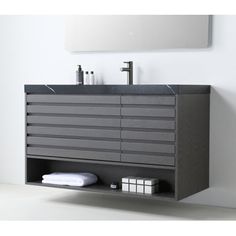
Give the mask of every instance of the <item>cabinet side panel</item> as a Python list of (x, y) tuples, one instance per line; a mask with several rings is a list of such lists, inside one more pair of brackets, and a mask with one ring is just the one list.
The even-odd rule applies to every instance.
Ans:
[(27, 95), (25, 92), (24, 101), (24, 117), (25, 115), (24, 119), (25, 125), (24, 123), (25, 127), (24, 140), (25, 149), (24, 147), (25, 155), (25, 167), (24, 174), (25, 174), (24, 178), (25, 184), (27, 181), (27, 165), (28, 167), (27, 162), (27, 113), (26, 109), (27, 103)]
[(176, 199), (181, 199), (198, 192), (209, 187), (209, 94), (200, 94), (194, 95), (177, 95), (177, 134), (176, 167)]

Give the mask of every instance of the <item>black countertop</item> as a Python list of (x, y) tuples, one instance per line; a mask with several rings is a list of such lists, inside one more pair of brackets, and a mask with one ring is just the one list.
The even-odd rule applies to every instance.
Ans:
[(146, 95), (164, 95), (187, 94), (210, 94), (210, 85), (171, 85), (161, 84), (159, 85), (25, 85), (24, 89), (26, 93), (31, 94), (128, 94), (135, 95), (133, 94), (141, 95), (139, 94)]

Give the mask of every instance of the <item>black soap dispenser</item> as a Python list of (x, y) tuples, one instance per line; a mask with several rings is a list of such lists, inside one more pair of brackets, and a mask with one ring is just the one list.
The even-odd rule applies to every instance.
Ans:
[(84, 73), (82, 69), (81, 65), (78, 65), (78, 70), (76, 72), (76, 84), (79, 85), (83, 85), (84, 83)]

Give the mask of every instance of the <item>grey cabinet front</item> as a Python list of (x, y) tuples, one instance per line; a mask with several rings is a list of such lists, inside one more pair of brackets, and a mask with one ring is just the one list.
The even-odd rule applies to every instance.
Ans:
[(26, 108), (27, 114), (26, 120), (27, 124), (27, 136), (26, 140), (27, 144), (27, 154), (31, 155), (46, 156), (62, 157), (97, 160), (112, 161), (120, 161), (120, 96), (108, 95), (42, 95), (38, 94), (36, 95), (27, 95), (26, 100), (27, 104)]
[(175, 96), (140, 95), (136, 96), (122, 96), (121, 99), (121, 161), (123, 162), (147, 164), (175, 166), (175, 145), (176, 137), (175, 133), (176, 115), (176, 107)]
[(175, 166), (176, 119), (176, 107), (175, 96), (147, 95), (131, 95), (127, 96), (111, 95), (38, 95), (27, 95), (26, 100), (27, 104), (26, 109), (27, 114), (26, 119), (27, 125), (26, 129), (27, 133), (27, 154), (31, 155), (83, 159), (132, 163)]

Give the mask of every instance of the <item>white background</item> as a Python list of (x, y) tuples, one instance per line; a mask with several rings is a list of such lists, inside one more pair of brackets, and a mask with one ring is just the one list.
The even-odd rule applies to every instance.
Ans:
[(0, 77), (1, 81), (0, 102), (1, 111), (0, 122), (1, 135), (0, 140), (1, 149), (0, 162), (0, 183), (24, 184), (24, 93), (23, 88), (24, 84), (60, 84), (65, 83), (70, 84), (75, 82), (75, 70), (77, 64), (81, 64), (85, 70), (94, 70), (99, 83), (114, 84), (121, 84), (126, 82), (119, 69), (124, 60), (133, 60), (135, 68), (134, 75), (136, 83), (142, 84), (146, 83), (153, 84), (161, 83), (178, 84), (212, 84), (211, 103), (210, 154), (210, 182), (211, 188), (185, 200), (190, 202), (225, 206), (236, 207), (236, 147), (235, 143), (236, 137), (236, 38), (236, 16), (214, 16), (213, 21), (213, 46), (203, 50), (168, 50), (149, 53), (118, 53), (96, 54), (72, 54), (64, 50), (64, 18), (59, 16), (0, 16)]

